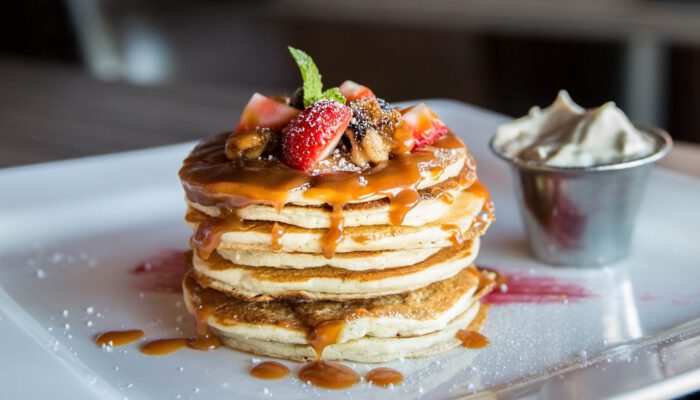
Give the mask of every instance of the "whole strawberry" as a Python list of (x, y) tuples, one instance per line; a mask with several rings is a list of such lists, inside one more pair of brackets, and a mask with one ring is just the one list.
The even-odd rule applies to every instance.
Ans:
[(281, 144), (281, 157), (284, 163), (290, 167), (308, 172), (320, 161), (324, 159), (333, 151), (348, 125), (352, 117), (352, 110), (340, 102), (325, 99), (317, 101), (306, 108), (284, 128)]

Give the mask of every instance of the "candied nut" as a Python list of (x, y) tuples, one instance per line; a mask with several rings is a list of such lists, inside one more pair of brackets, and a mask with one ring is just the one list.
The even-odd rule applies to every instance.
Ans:
[(405, 130), (400, 130), (402, 123), (401, 114), (382, 100), (373, 98), (350, 101), (349, 105), (353, 111), (353, 118), (350, 123), (346, 135), (351, 145), (351, 157), (354, 163), (360, 166), (364, 166), (369, 163), (377, 163), (388, 159), (392, 153), (401, 153), (406, 152), (405, 135), (397, 135)]
[(267, 150), (270, 145), (274, 144), (273, 134), (268, 128), (257, 128), (255, 129), (231, 134), (226, 142), (225, 149), (225, 154), (230, 160), (247, 159), (254, 159), (259, 157)]
[(352, 131), (348, 131), (348, 137), (352, 143), (351, 158), (354, 163), (359, 166), (364, 166), (369, 163), (377, 163), (389, 159), (393, 144), (389, 138), (373, 128), (369, 128), (365, 132), (361, 140), (358, 141)]

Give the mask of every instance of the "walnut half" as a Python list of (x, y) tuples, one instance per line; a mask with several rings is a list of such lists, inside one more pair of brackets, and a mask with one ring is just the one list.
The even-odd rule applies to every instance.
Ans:
[(397, 136), (397, 132), (402, 131), (403, 120), (400, 111), (387, 107), (383, 107), (379, 100), (371, 98), (351, 101), (349, 105), (353, 112), (353, 117), (345, 133), (351, 145), (351, 158), (354, 163), (362, 167), (370, 163), (378, 163), (389, 159), (392, 153), (405, 152), (405, 138)]
[(230, 135), (226, 141), (225, 150), (226, 157), (231, 160), (248, 159), (255, 159), (261, 156), (270, 147), (274, 146), (275, 142), (274, 134), (267, 128), (255, 128), (257, 129), (240, 132), (235, 132)]

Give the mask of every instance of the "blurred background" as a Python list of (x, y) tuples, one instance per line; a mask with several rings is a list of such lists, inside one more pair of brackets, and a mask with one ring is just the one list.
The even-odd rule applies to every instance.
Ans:
[(613, 100), (635, 121), (666, 127), (675, 140), (700, 143), (700, 2), (651, 0), (430, 0), (355, 0), (351, 1), (305, 0), (223, 1), (139, 0), (5, 0), (0, 26), (0, 136), (4, 144), (0, 150), (0, 166), (13, 165), (169, 143), (197, 138), (233, 126), (241, 109), (253, 91), (291, 93), (300, 83), (299, 73), (284, 46), (292, 45), (311, 53), (330, 87), (348, 78), (367, 85), (382, 97), (395, 101), (420, 98), (453, 98), (512, 116), (524, 115), (531, 105), (549, 105), (560, 88), (567, 88), (575, 100), (587, 108)]

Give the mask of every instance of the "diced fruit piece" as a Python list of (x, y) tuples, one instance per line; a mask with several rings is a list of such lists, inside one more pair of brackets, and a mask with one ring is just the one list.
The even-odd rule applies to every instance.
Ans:
[(336, 146), (352, 117), (352, 109), (338, 102), (330, 100), (319, 100), (305, 109), (287, 125), (283, 132), (281, 152), (282, 160), (292, 168), (307, 171), (312, 169), (318, 161), (325, 159), (333, 150)]
[(225, 153), (228, 159), (232, 160), (243, 159), (254, 159), (259, 157), (267, 150), (273, 147), (276, 137), (269, 129), (265, 128), (255, 128), (257, 129), (240, 132), (234, 132), (227, 139), (225, 147)]
[(348, 102), (354, 100), (372, 98), (376, 97), (372, 90), (365, 86), (359, 84), (353, 81), (347, 80), (341, 84), (339, 88), (342, 95), (346, 98)]
[(410, 107), (401, 111), (407, 129), (413, 134), (414, 142), (414, 149), (434, 143), (438, 139), (448, 133), (448, 128), (426, 104), (420, 102), (420, 104)]
[(251, 98), (243, 110), (239, 121), (235, 131), (238, 132), (252, 130), (256, 128), (267, 128), (274, 132), (279, 132), (295, 117), (299, 114), (299, 110), (288, 105), (257, 93), (255, 93)]

